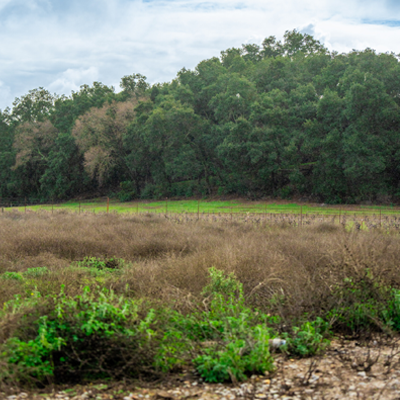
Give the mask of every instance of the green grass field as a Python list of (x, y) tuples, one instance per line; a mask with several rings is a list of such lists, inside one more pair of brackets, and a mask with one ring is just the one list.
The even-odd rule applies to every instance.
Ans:
[[(386, 215), (400, 215), (400, 207), (376, 206), (362, 206), (344, 205), (326, 206), (306, 204), (282, 203), (256, 202), (248, 202), (239, 200), (223, 201), (191, 200), (145, 201), (135, 201), (122, 203), (114, 200), (110, 200), (109, 205), (108, 212), (129, 213), (146, 213), (179, 214), (183, 213), (202, 214), (264, 214), (268, 213), (279, 214), (302, 214), (306, 215), (310, 214), (333, 215), (369, 215), (373, 216)], [(78, 201), (72, 201), (61, 204), (49, 205), (39, 205), (27, 206), (26, 209), (34, 211), (45, 210), (65, 210), (73, 212), (87, 212), (102, 213), (107, 212), (107, 200), (103, 198), (97, 200), (77, 202)], [(3, 210), (8, 211), (12, 210), (25, 211), (25, 206), (19, 207), (7, 207)]]

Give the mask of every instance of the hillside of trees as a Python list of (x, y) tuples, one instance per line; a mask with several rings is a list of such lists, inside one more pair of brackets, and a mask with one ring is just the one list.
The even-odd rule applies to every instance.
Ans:
[(273, 196), (284, 198), (304, 198), (325, 203), (400, 202), (400, 57), (393, 54), (379, 54), (370, 49), (342, 54), (331, 52), (311, 36), (294, 31), (286, 31), (283, 42), (269, 36), (261, 45), (249, 44), (223, 51), (220, 56), (200, 62), (194, 70), (181, 69), (172, 82), (149, 85), (144, 76), (138, 74), (122, 77), (120, 93), (99, 82), (83, 86), (69, 97), (53, 95), (43, 88), (35, 89), (14, 101), (12, 108), (0, 112), (0, 197), (5, 198), (25, 197), (37, 201), (74, 198), (90, 194), (118, 195), (121, 200), (201, 195), (234, 195), (258, 198)]

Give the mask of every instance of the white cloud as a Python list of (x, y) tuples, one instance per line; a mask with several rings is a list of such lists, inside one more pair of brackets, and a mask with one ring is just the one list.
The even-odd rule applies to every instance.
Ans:
[(5, 82), (0, 81), (0, 99), (4, 99), (5, 104), (9, 104), (11, 106), (13, 99), (11, 96), (11, 88), (8, 86), (3, 83)]
[(80, 86), (89, 82), (90, 83), (98, 80), (99, 74), (98, 68), (94, 67), (91, 67), (86, 69), (68, 69), (60, 74), (58, 78), (54, 82), (50, 83), (48, 87), (51, 92), (54, 92), (69, 95), (71, 91), (78, 91)]
[(90, 84), (95, 80), (117, 87), (122, 76), (136, 72), (146, 75), (151, 82), (171, 80), (182, 67), (193, 68), (201, 60), (219, 55), (220, 51), (230, 47), (237, 47), (244, 43), (260, 43), (267, 36), (274, 35), (280, 38), (287, 29), (304, 29), (326, 44), (329, 48), (342, 52), (369, 47), (381, 52), (392, 51), (400, 53), (400, 27), (384, 25), (385, 21), (393, 21), (400, 9), (398, 0), (287, 0), (283, 2), (276, 0), (219, 0), (215, 1), (187, 0), (78, 0), (0, 0), (0, 60), (0, 79), (11, 89), (8, 97), (0, 96), (0, 108), (10, 105), (13, 97), (23, 95), (30, 89), (40, 86), (44, 86), (55, 92), (68, 94), (84, 83)]

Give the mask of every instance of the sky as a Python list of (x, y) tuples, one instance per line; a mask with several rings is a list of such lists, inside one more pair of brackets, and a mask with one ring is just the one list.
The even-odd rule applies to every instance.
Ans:
[(147, 77), (149, 83), (171, 81), (182, 68), (193, 69), (200, 61), (219, 55), (222, 50), (248, 43), (262, 44), (263, 39), (272, 35), (281, 40), (285, 31), (295, 29), (312, 35), (332, 51), (345, 52), (353, 50), (363, 50), (368, 47), (380, 52), (400, 53), (400, 0), (162, 0), (0, 0), (0, 109), (11, 107), (14, 99), (27, 93), (30, 89), (44, 87), (53, 93), (70, 95), (72, 90), (77, 91), (82, 84), (91, 84), (95, 81), (114, 86), (118, 92), (121, 78), (125, 75), (139, 73)]

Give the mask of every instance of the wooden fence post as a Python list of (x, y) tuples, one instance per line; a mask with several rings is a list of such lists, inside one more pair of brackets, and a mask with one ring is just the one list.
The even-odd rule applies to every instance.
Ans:
[(198, 207), (197, 211), (198, 219), (199, 221), (200, 215), (200, 200), (198, 200)]
[(109, 197), (107, 197), (107, 213), (109, 213)]
[(301, 207), (300, 214), (301, 212), (300, 218), (301, 216), (300, 221), (300, 226), (304, 225), (303, 224), (303, 208), (301, 205)]

